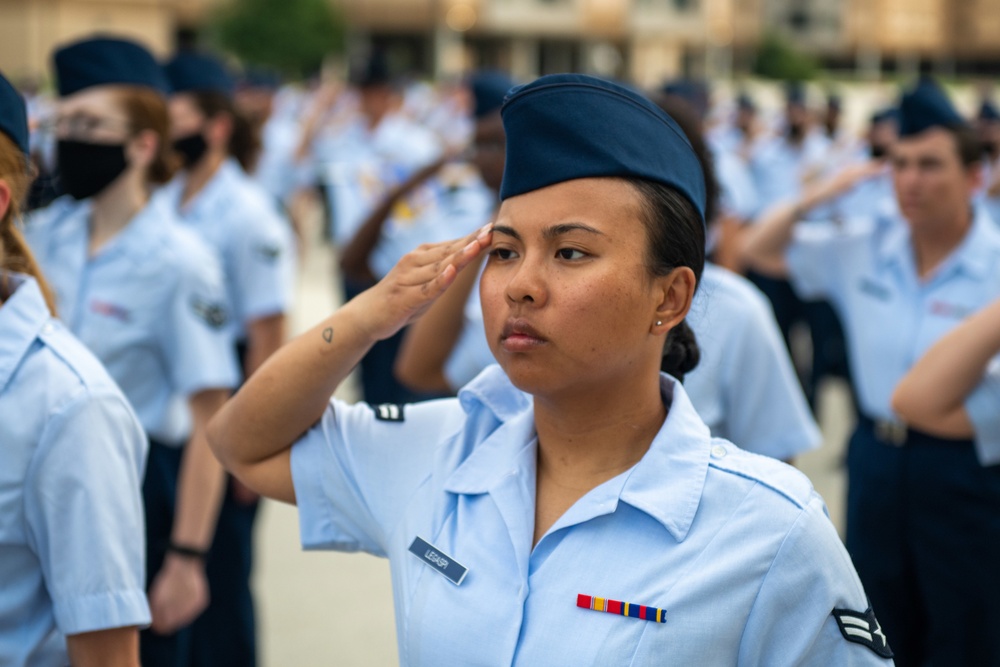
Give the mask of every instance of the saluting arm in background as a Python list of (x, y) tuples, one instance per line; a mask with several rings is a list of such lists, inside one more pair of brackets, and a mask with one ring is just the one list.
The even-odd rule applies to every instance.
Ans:
[[(940, 339), (918, 360), (897, 386), (892, 397), (892, 408), (908, 425), (943, 438), (971, 438), (975, 435), (974, 426), (965, 405), (966, 400), (983, 380), (988, 364), (1000, 351), (1000, 299), (973, 315)], [(1000, 403), (995, 410), (1000, 411)]]
[(777, 278), (788, 277), (784, 254), (792, 241), (794, 226), (810, 210), (847, 192), (858, 182), (879, 172), (883, 166), (877, 161), (870, 161), (846, 168), (831, 178), (807, 188), (799, 199), (778, 204), (766, 211), (758, 222), (747, 229), (742, 239), (742, 256), (745, 263), (751, 268), (762, 274)]
[(217, 457), (230, 472), (257, 493), (289, 503), (296, 503), (290, 465), (291, 448), (295, 441), (318, 420), (328, 406), (332, 394), (375, 342), (389, 337), (423, 313), (454, 281), (457, 275), (491, 242), (491, 228), (484, 229), (460, 240), (422, 246), (409, 254), (378, 284), (350, 301), (322, 322), (278, 350), (223, 407), (209, 425), (209, 440)]

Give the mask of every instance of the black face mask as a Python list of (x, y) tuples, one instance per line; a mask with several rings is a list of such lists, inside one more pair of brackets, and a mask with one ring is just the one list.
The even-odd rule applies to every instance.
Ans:
[(888, 156), (888, 147), (881, 145), (874, 144), (870, 146), (870, 154), (873, 159), (882, 159)]
[(182, 156), (182, 163), (184, 168), (189, 168), (198, 163), (207, 151), (208, 146), (201, 132), (197, 132), (178, 139), (174, 141), (173, 146), (174, 150)]
[(57, 146), (57, 157), (60, 182), (63, 190), (75, 199), (79, 200), (91, 197), (101, 192), (127, 169), (124, 144), (98, 144), (68, 140), (59, 140)]

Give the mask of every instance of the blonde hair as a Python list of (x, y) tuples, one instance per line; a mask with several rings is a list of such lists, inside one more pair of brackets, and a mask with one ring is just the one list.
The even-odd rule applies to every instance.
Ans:
[[(9, 272), (16, 272), (30, 275), (37, 281), (44, 297), (50, 313), (55, 314), (55, 307), (52, 293), (16, 223), (21, 213), (21, 205), (25, 198), (32, 179), (31, 173), (23, 153), (6, 134), (0, 132), (0, 180), (5, 181), (11, 192), (10, 202), (7, 210), (0, 219), (0, 269)], [(10, 292), (6, 277), (0, 280), (0, 289), (2, 293), (9, 296)]]

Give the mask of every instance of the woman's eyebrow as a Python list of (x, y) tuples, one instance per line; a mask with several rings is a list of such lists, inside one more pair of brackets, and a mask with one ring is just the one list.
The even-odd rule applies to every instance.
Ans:
[(573, 223), (564, 223), (545, 228), (543, 231), (543, 238), (550, 240), (559, 236), (575, 231), (582, 231), (603, 236), (605, 234), (597, 229), (582, 223), (575, 222)]
[(516, 230), (509, 226), (503, 225), (493, 225), (493, 234), (503, 234), (511, 237), (518, 241), (522, 240), (519, 234)]
[[(604, 233), (597, 229), (582, 223), (573, 222), (575, 223), (563, 223), (544, 228), (541, 234), (545, 240), (551, 240), (565, 234), (576, 231), (582, 231), (604, 236)], [(503, 225), (495, 225), (492, 232), (509, 236), (519, 241), (521, 240), (521, 236), (516, 230), (509, 226)]]

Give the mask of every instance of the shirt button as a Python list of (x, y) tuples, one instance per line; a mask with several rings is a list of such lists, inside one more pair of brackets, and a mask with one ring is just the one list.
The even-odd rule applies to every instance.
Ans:
[(714, 458), (722, 458), (726, 456), (727, 452), (724, 446), (718, 445), (714, 445), (711, 450), (711, 456)]
[(52, 334), (54, 330), (54, 326), (50, 323), (48, 323), (43, 326), (42, 331), (43, 334), (46, 335)]

